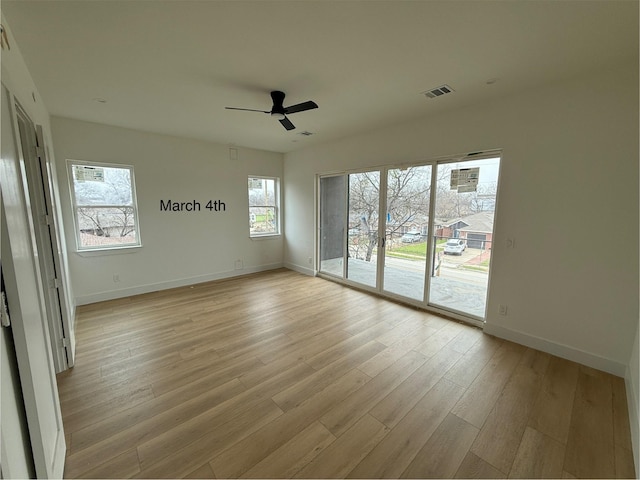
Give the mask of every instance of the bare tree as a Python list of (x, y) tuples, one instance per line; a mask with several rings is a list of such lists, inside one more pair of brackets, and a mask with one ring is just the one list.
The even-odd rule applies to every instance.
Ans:
[(479, 184), (477, 190), (470, 195), (470, 204), (469, 206), (471, 213), (479, 213), (485, 211), (495, 211), (495, 201), (497, 193), (497, 185), (494, 181), (489, 183)]
[(431, 172), (430, 167), (411, 167), (413, 168), (389, 170), (387, 180), (387, 218), (386, 233), (388, 237), (399, 233), (403, 233), (408, 225), (415, 223), (426, 226), (429, 207)]
[[(387, 219), (385, 236), (389, 239), (399, 233), (403, 233), (408, 225), (415, 223), (426, 225), (427, 221), (430, 191), (430, 167), (413, 167), (409, 168), (389, 170), (387, 180)], [(366, 261), (371, 261), (373, 253), (378, 244), (379, 198), (380, 192), (380, 172), (365, 172), (349, 175), (349, 202), (350, 230), (358, 230), (361, 234), (350, 237), (350, 255), (358, 258), (362, 257)]]
[(114, 223), (120, 228), (119, 234), (121, 237), (125, 237), (136, 230), (135, 227), (134, 209), (131, 207), (118, 207), (116, 210), (120, 213), (114, 217)]
[(350, 245), (350, 254), (353, 253), (356, 258), (359, 258), (361, 249), (365, 249), (364, 260), (371, 261), (373, 251), (377, 245), (378, 238), (377, 234), (378, 226), (378, 220), (380, 176), (379, 172), (365, 172), (363, 173), (353, 174), (349, 175), (349, 207), (350, 229), (356, 229), (361, 232)]
[(94, 235), (106, 237), (117, 236), (124, 237), (136, 231), (135, 220), (135, 214), (133, 205), (130, 170), (122, 168), (103, 167), (104, 175), (102, 180), (74, 181), (74, 187), (77, 206), (78, 219), (81, 224), (81, 230), (89, 231)]
[(108, 230), (102, 227), (101, 220), (99, 209), (87, 207), (79, 207), (77, 211), (80, 217), (86, 220), (88, 224), (92, 226), (91, 230), (92, 230), (94, 235), (109, 237)]

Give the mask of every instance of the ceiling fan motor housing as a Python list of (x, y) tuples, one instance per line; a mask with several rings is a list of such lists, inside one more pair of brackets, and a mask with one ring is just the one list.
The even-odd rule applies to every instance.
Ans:
[(271, 91), (271, 97), (273, 102), (273, 106), (271, 112), (271, 116), (285, 116), (285, 110), (283, 104), (285, 96), (285, 93), (280, 91)]

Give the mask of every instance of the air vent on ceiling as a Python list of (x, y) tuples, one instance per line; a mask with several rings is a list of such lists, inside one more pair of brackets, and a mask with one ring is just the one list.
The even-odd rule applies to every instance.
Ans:
[(443, 85), (429, 90), (428, 91), (422, 92), (426, 97), (431, 98), (435, 98), (443, 95), (448, 94), (454, 91), (452, 88), (447, 85)]

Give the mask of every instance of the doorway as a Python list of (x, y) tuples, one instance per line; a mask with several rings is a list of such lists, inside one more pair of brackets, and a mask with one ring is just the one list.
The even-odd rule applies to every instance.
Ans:
[(439, 311), (477, 323), (485, 321), (500, 160), (499, 152), (490, 152), (399, 167), (393, 166), (319, 177), (319, 274), (367, 290), (414, 305)]

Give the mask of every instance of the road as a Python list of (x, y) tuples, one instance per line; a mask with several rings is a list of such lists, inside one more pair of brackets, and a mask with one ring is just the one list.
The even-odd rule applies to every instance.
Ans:
[[(486, 273), (459, 268), (459, 266), (475, 256), (474, 254), (468, 255), (463, 255), (459, 257), (454, 257), (446, 256), (443, 260), (440, 271), (440, 276), (470, 284), (487, 287), (488, 281), (488, 274)], [(404, 259), (393, 257), (385, 257), (387, 266), (410, 272), (422, 273), (425, 268), (425, 264), (421, 261)], [(372, 262), (377, 260), (374, 255)]]

